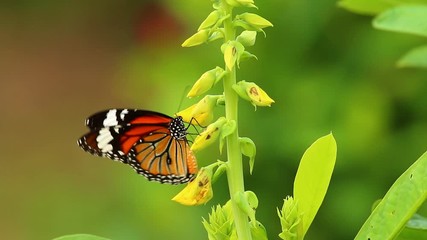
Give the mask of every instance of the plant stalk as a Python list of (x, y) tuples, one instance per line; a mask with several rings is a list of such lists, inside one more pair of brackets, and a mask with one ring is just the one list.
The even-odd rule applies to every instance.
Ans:
[[(244, 182), (241, 150), (238, 138), (238, 96), (232, 87), (236, 82), (236, 65), (230, 70), (228, 70), (223, 82), (224, 84), (225, 106), (226, 117), (229, 121), (234, 120), (236, 123), (236, 130), (226, 138), (227, 146), (228, 165), (227, 176), (231, 200), (235, 226), (237, 233), (238, 239), (252, 240), (248, 218), (248, 217), (240, 208), (237, 204), (235, 198), (238, 194), (236, 193), (242, 193), (245, 191), (244, 186)], [(235, 28), (234, 28), (231, 17), (228, 17), (224, 22), (225, 42), (235, 40), (236, 36)], [(232, 7), (224, 3), (224, 6), (226, 13), (232, 16)], [(226, 65), (224, 69), (228, 69)]]

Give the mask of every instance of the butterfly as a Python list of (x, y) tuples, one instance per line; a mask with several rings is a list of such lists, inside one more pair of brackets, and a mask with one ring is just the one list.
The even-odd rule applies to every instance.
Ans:
[(174, 118), (161, 113), (151, 111), (134, 109), (110, 109), (104, 111), (98, 112), (87, 118), (85, 124), (89, 128), (89, 132), (82, 136), (78, 141), (78, 145), (85, 151), (94, 155), (105, 157), (130, 165), (137, 173), (142, 175), (151, 181), (157, 181), (161, 183), (178, 184), (184, 183), (192, 180), (197, 172), (197, 164), (195, 156), (191, 150), (186, 136), (187, 134), (183, 119), (179, 116)]

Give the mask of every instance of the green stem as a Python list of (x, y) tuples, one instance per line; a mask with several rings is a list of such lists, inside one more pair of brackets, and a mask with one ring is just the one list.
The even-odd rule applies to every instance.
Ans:
[[(228, 167), (227, 172), (227, 176), (231, 200), (235, 226), (236, 228), (238, 239), (251, 240), (250, 226), (249, 224), (248, 217), (239, 207), (234, 199), (238, 194), (244, 192), (244, 182), (243, 173), (242, 158), (238, 136), (238, 96), (232, 87), (236, 82), (236, 67), (234, 67), (230, 70), (227, 70), (227, 73), (223, 81), (224, 87), (226, 117), (229, 121), (234, 120), (236, 123), (236, 129), (233, 134), (229, 135), (226, 139), (227, 143)], [(235, 29), (232, 23), (232, 17), (230, 17), (224, 21), (225, 42), (235, 40), (236, 36)], [(223, 4), (226, 14), (232, 15), (232, 8), (226, 4)], [(228, 69), (226, 65), (224, 69)]]

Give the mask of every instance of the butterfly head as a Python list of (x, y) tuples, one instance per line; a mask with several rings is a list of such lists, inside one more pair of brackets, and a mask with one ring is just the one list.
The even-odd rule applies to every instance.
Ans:
[(172, 137), (179, 140), (184, 139), (185, 139), (187, 134), (185, 124), (184, 126), (184, 122), (181, 116), (178, 116), (171, 121), (169, 125), (169, 129)]

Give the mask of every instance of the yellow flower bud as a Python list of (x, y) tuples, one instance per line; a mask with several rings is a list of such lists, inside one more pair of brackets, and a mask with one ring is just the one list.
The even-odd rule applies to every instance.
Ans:
[(250, 101), (255, 107), (258, 106), (271, 106), (272, 103), (274, 103), (274, 100), (270, 98), (267, 94), (267, 93), (254, 83), (252, 82), (241, 81), (236, 84), (233, 85), (233, 89), (237, 92), (239, 96), (246, 100)]
[(217, 140), (220, 135), (222, 126), (228, 121), (225, 117), (220, 117), (217, 121), (209, 125), (201, 134), (197, 136), (193, 143), (190, 150), (197, 151), (211, 144)]
[(195, 83), (192, 88), (187, 95), (188, 98), (199, 96), (207, 91), (213, 87), (215, 83), (219, 81), (224, 75), (225, 73), (223, 69), (219, 67), (215, 67), (217, 68), (208, 71), (202, 74), (200, 78)]
[(216, 105), (217, 101), (222, 97), (219, 95), (207, 95), (197, 103), (181, 111), (176, 114), (177, 116), (181, 116), (185, 122), (192, 122), (190, 121), (194, 120), (196, 121), (191, 123), (196, 124), (203, 126), (205, 126), (212, 122), (213, 118), (213, 109)]
[(263, 28), (268, 27), (272, 27), (273, 25), (273, 24), (264, 18), (256, 14), (252, 13), (244, 13), (237, 16), (236, 15), (236, 19), (242, 20), (247, 23), (255, 29), (261, 30)]
[(214, 10), (216, 11), (211, 12), (207, 17), (201, 24), (198, 29), (198, 31), (203, 30), (201, 29), (206, 29), (212, 26), (217, 23), (218, 19), (219, 21), (220, 14), (218, 10)]
[(211, 182), (212, 174), (212, 168), (202, 168), (194, 180), (188, 183), (188, 185), (179, 193), (175, 196), (172, 200), (177, 202), (181, 204), (191, 206), (204, 204), (212, 198), (213, 194)]
[(199, 45), (206, 42), (208, 40), (209, 36), (209, 30), (205, 29), (199, 31), (190, 37), (182, 43), (182, 47), (190, 47), (194, 46)]

